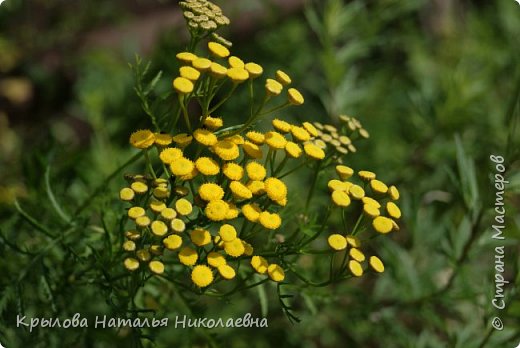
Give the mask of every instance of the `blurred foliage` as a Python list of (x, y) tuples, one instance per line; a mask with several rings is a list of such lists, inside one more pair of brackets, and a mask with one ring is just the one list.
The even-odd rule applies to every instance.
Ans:
[[(380, 278), (363, 279), (328, 289), (301, 291), (291, 302), (303, 322), (291, 326), (278, 307), (265, 308), (265, 296), (236, 296), (225, 304), (211, 299), (198, 302), (192, 315), (227, 318), (268, 311), (269, 329), (171, 329), (151, 332), (159, 346), (173, 343), (182, 346), (222, 345), (235, 347), (283, 345), (289, 347), (511, 347), (520, 340), (519, 265), (520, 207), (519, 138), (518, 132), (520, 81), (519, 60), (520, 19), (515, 1), (473, 2), (405, 0), (353, 1), (328, 0), (309, 2), (302, 13), (280, 19), (274, 10), (247, 40), (234, 40), (238, 55), (253, 58), (270, 73), (278, 66), (289, 67), (305, 89), (307, 118), (334, 123), (339, 113), (351, 114), (362, 120), (372, 137), (353, 158), (357, 167), (383, 173), (389, 182), (396, 182), (402, 191), (403, 226), (393, 242), (378, 245), (388, 269)], [(28, 315), (69, 317), (77, 311), (89, 316), (109, 312), (110, 305), (101, 300), (98, 283), (76, 284), (74, 278), (92, 271), (84, 266), (104, 260), (94, 250), (103, 250), (103, 230), (87, 230), (90, 216), (82, 215), (83, 222), (73, 228), (66, 223), (100, 182), (130, 156), (123, 143), (130, 131), (148, 122), (133, 91), (132, 73), (126, 64), (134, 58), (126, 51), (95, 50), (76, 52), (71, 44), (80, 33), (100, 23), (130, 20), (129, 10), (117, 1), (94, 7), (101, 2), (27, 2), (7, 0), (0, 10), (0, 81), (15, 77), (31, 80), (32, 101), (19, 104), (0, 89), (0, 228), (3, 278), (0, 282), (0, 342), (18, 346), (121, 346), (131, 344), (128, 331), (42, 329), (29, 335), (13, 328), (16, 315), (24, 309)], [(505, 277), (512, 282), (506, 286), (506, 310), (498, 311), (490, 305), (495, 291), (494, 248), (500, 244), (491, 239), (495, 196), (491, 154), (507, 156), (506, 229)], [(177, 67), (172, 54), (184, 44), (179, 33), (166, 30), (149, 59), (165, 71), (156, 93), (167, 90)], [(116, 226), (119, 218), (107, 207), (117, 207), (112, 184), (102, 187), (108, 194), (94, 205), (104, 226)], [(176, 294), (163, 294), (159, 285), (144, 295), (144, 301), (158, 309), (179, 305), (179, 314), (189, 313), (176, 302)], [(63, 53), (60, 69), (54, 70), (38, 55), (50, 48)], [(507, 326), (501, 333), (490, 328), (490, 318), (499, 315)], [(40, 24), (28, 14), (41, 8), (41, 13), (54, 13)], [(224, 113), (240, 118), (243, 105), (236, 103)], [(16, 211), (10, 204), (18, 196), (23, 210)], [(28, 224), (24, 211), (37, 218)], [(243, 1), (254, 9), (259, 2)], [(34, 256), (44, 242), (49, 246)], [(330, 229), (339, 228), (341, 221), (335, 221)], [(53, 208), (52, 200), (66, 208)], [(44, 226), (59, 226), (50, 232)]]

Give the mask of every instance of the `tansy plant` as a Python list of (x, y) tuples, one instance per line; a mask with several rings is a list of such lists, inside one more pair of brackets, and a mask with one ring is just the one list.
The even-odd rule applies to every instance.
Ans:
[[(342, 115), (337, 126), (309, 121), (296, 124), (288, 122), (281, 112), (284, 108), (304, 105), (304, 98), (287, 73), (279, 69), (273, 76), (264, 76), (263, 66), (231, 54), (229, 42), (217, 35), (214, 30), (230, 22), (217, 6), (207, 1), (180, 1), (191, 36), (188, 49), (175, 55), (180, 65), (177, 76), (172, 77), (172, 86), (178, 105), (163, 129), (150, 109), (145, 95), (140, 94), (146, 113), (151, 116), (153, 129), (136, 130), (129, 138), (130, 144), (140, 152), (134, 159), (142, 159), (144, 172), (126, 175), (127, 185), (120, 190), (119, 197), (128, 204), (121, 258), (121, 264), (131, 273), (133, 294), (152, 277), (159, 277), (191, 294), (225, 297), (270, 281), (276, 284), (282, 306), (291, 319), (296, 319), (284, 302), (280, 289), (282, 285), (323, 286), (352, 277), (360, 277), (368, 270), (383, 272), (383, 263), (373, 252), (370, 241), (374, 236), (386, 234), (399, 229), (397, 222), (401, 214), (396, 202), (400, 194), (395, 186), (388, 186), (369, 171), (354, 172), (345, 158), (356, 151), (355, 142), (370, 136), (357, 119)], [(328, 278), (318, 281), (309, 280), (298, 267), (297, 261), (302, 254), (320, 258), (329, 257), (331, 265)], [(231, 125), (221, 107), (232, 102), (236, 91), (243, 88), (248, 91), (249, 108), (245, 112), (243, 123)], [(289, 176), (303, 176), (309, 173), (310, 181), (306, 202), (293, 202), (287, 184)], [(330, 200), (326, 208), (311, 204), (314, 193), (330, 190)], [(343, 225), (330, 231), (328, 220), (334, 214), (338, 214)], [(329, 176), (328, 187), (320, 187), (318, 178), (320, 174)], [(258, 131), (258, 124), (271, 124), (267, 131)], [(299, 213), (292, 218), (283, 214), (290, 209)], [(292, 227), (288, 220), (297, 221)]]

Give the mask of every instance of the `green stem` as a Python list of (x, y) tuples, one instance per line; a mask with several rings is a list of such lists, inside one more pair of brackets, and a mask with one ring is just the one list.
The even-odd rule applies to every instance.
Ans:
[(312, 180), (309, 192), (308, 193), (305, 205), (304, 211), (304, 215), (307, 215), (309, 206), (315, 189), (318, 177), (321, 167), (322, 162), (318, 161), (316, 165), (315, 171), (314, 171)]

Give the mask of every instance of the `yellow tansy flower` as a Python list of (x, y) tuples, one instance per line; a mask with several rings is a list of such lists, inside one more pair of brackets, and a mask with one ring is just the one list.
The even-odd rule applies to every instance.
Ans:
[(319, 135), (318, 131), (314, 125), (313, 125), (309, 122), (303, 122), (302, 126), (303, 126), (312, 137), (315, 137)]
[(144, 182), (136, 181), (137, 182), (133, 182), (130, 187), (136, 194), (143, 194), (147, 192), (148, 191), (148, 187)]
[(198, 265), (193, 268), (191, 275), (191, 278), (194, 284), (200, 288), (206, 287), (212, 283), (213, 281), (213, 274), (211, 270), (208, 266), (202, 265)]
[(172, 139), (177, 145), (181, 147), (185, 147), (191, 143), (193, 138), (192, 136), (185, 133), (181, 133), (172, 137)]
[(254, 195), (261, 195), (265, 193), (265, 185), (263, 181), (254, 180), (250, 180), (246, 185), (248, 188), (253, 194)]
[(292, 125), (290, 131), (291, 133), (295, 139), (302, 142), (310, 140), (310, 135), (305, 128)]
[(237, 233), (235, 227), (229, 224), (225, 224), (220, 227), (219, 232), (220, 237), (221, 237), (224, 242), (230, 242), (236, 239), (237, 237)]
[(340, 251), (346, 249), (347, 245), (347, 241), (345, 237), (339, 234), (333, 234), (328, 237), (328, 243), (331, 248), (337, 251)]
[(370, 171), (363, 170), (358, 172), (358, 176), (362, 179), (368, 181), (372, 180), (376, 178), (376, 174)]
[(211, 53), (215, 56), (219, 58), (225, 58), (229, 56), (230, 54), (228, 48), (219, 43), (215, 42), (208, 42), (208, 48)]
[(227, 75), (233, 83), (241, 83), (245, 81), (249, 78), (249, 74), (248, 71), (241, 67), (233, 67), (227, 70)]
[(268, 268), (268, 263), (266, 259), (264, 257), (260, 256), (253, 256), (251, 259), (251, 265), (255, 271), (261, 274), (265, 274), (267, 272)]
[(286, 138), (281, 134), (275, 131), (270, 131), (265, 134), (265, 142), (270, 148), (275, 149), (284, 149), (287, 142)]
[(128, 216), (132, 219), (137, 219), (137, 218), (145, 215), (145, 211), (142, 207), (134, 206), (136, 207), (131, 207), (128, 211)]
[(248, 72), (251, 78), (255, 78), (260, 76), (263, 72), (263, 68), (259, 65), (255, 63), (251, 62), (247, 63), (246, 63), (244, 67)]
[(174, 218), (170, 223), (171, 230), (177, 233), (181, 233), (184, 232), (186, 227), (184, 221), (178, 218)]
[(238, 216), (240, 212), (238, 208), (232, 203), (228, 202), (226, 202), (228, 205), (228, 211), (227, 211), (225, 219), (230, 220), (234, 219)]
[(348, 207), (351, 203), (350, 197), (349, 196), (345, 191), (335, 190), (334, 192), (333, 190), (331, 197), (334, 204), (340, 207)]
[(401, 212), (399, 208), (396, 204), (392, 202), (388, 202), (386, 205), (386, 210), (389, 216), (393, 218), (398, 219), (401, 217)]
[(164, 265), (162, 262), (155, 260), (153, 261), (151, 261), (148, 266), (149, 266), (150, 271), (151, 271), (156, 274), (163, 274), (164, 272)]
[(151, 230), (154, 235), (159, 236), (164, 236), (168, 231), (168, 226), (162, 221), (158, 220), (151, 222)]
[(352, 198), (360, 200), (361, 199), (365, 196), (365, 192), (361, 186), (354, 184), (349, 187), (348, 192), (349, 194)]
[(249, 162), (246, 166), (246, 170), (248, 177), (252, 180), (260, 181), (264, 179), (266, 176), (267, 172), (264, 166), (258, 162), (252, 161), (253, 162)]
[(278, 82), (278, 81), (271, 79), (266, 79), (265, 88), (267, 95), (272, 96), (277, 96), (281, 93), (283, 89), (283, 85)]
[(270, 177), (264, 181), (265, 189), (268, 197), (274, 201), (280, 201), (287, 197), (287, 187), (283, 181), (274, 177)]
[(235, 163), (231, 162), (228, 162), (223, 165), (223, 172), (226, 177), (231, 180), (238, 181), (242, 179), (244, 173), (244, 169), (239, 165)]
[(347, 166), (343, 165), (337, 165), (336, 168), (336, 172), (340, 178), (342, 180), (346, 180), (350, 178), (353, 174), (354, 173), (353, 169)]
[(225, 264), (226, 265), (221, 265), (217, 267), (218, 270), (220, 275), (225, 279), (229, 280), (234, 278), (236, 275), (236, 274), (235, 270), (231, 267), (229, 265)]
[(167, 146), (171, 144), (172, 142), (172, 137), (170, 134), (160, 133), (154, 133), (155, 140), (155, 144), (161, 146)]
[(218, 267), (226, 264), (226, 261), (224, 256), (217, 252), (213, 252), (215, 251), (208, 253), (207, 260), (208, 264), (213, 267)]
[(170, 169), (173, 174), (177, 176), (181, 176), (186, 175), (191, 173), (195, 167), (193, 162), (185, 157), (175, 159), (173, 162), (170, 163)]
[(244, 150), (245, 153), (250, 157), (255, 159), (259, 159), (262, 158), (263, 154), (261, 148), (257, 145), (249, 141), (245, 141), (245, 142), (242, 146)]
[(176, 55), (176, 58), (182, 62), (182, 63), (189, 64), (198, 57), (194, 54), (190, 52), (181, 52)]
[(388, 193), (391, 199), (394, 200), (394, 201), (399, 199), (400, 195), (398, 189), (394, 186), (390, 186), (388, 190)]
[(222, 118), (218, 117), (207, 116), (204, 121), (204, 126), (205, 126), (213, 130), (217, 129), (223, 126), (223, 122)]
[(154, 197), (155, 197), (158, 199), (165, 199), (169, 197), (170, 193), (170, 192), (167, 187), (159, 186), (161, 187), (158, 187), (154, 188), (153, 193)]
[(346, 235), (345, 237), (347, 241), (347, 243), (353, 247), (358, 248), (362, 247), (361, 246), (361, 242), (357, 236), (350, 235)]
[(389, 218), (381, 216), (377, 216), (373, 221), (372, 224), (374, 228), (377, 232), (385, 234), (390, 232), (393, 228), (393, 222), (394, 221)]
[(359, 277), (363, 275), (363, 269), (361, 265), (358, 261), (354, 260), (350, 260), (348, 264), (348, 266), (351, 272), (354, 276)]
[(139, 260), (144, 262), (148, 262), (151, 258), (150, 252), (147, 250), (143, 249), (136, 251), (136, 255)]
[(178, 255), (179, 261), (183, 264), (187, 266), (192, 266), (196, 263), (198, 259), (198, 256), (197, 251), (189, 247), (184, 247), (179, 251)]
[(209, 69), (211, 65), (212, 61), (206, 58), (197, 57), (199, 58), (194, 59), (191, 63), (194, 68), (200, 71), (205, 71)]
[(169, 250), (173, 250), (171, 251), (178, 249), (182, 244), (182, 239), (179, 235), (173, 234), (163, 239), (163, 245)]
[(280, 227), (282, 221), (279, 215), (275, 213), (270, 213), (266, 211), (265, 211), (261, 213), (260, 213), (258, 221), (259, 221), (262, 226), (268, 229), (275, 230)]
[(216, 175), (220, 172), (220, 168), (218, 162), (211, 158), (207, 157), (200, 157), (195, 161), (195, 165), (198, 171), (204, 175), (209, 176)]
[(363, 205), (363, 212), (367, 215), (373, 218), (380, 216), (380, 211), (378, 207), (372, 204), (368, 203)]
[(315, 145), (311, 143), (308, 143), (304, 145), (304, 150), (307, 155), (312, 158), (315, 159), (321, 160), (321, 159), (325, 158), (325, 153), (322, 149)]
[(276, 282), (280, 282), (284, 280), (285, 276), (284, 269), (283, 271), (282, 267), (276, 264), (270, 264), (268, 267), (268, 274), (271, 279)]
[(235, 56), (231, 56), (228, 58), (228, 62), (231, 68), (244, 68), (245, 64), (242, 59), (239, 58)]
[(277, 70), (276, 75), (276, 77), (277, 81), (284, 85), (289, 85), (292, 81), (288, 74), (281, 70)]
[(301, 156), (302, 152), (302, 150), (299, 145), (291, 141), (287, 141), (286, 145), (285, 146), (285, 150), (288, 156), (292, 157), (293, 158), (298, 158)]
[(190, 232), (190, 238), (191, 240), (195, 245), (200, 247), (208, 244), (211, 243), (211, 237), (210, 232), (204, 229), (195, 229)]
[(292, 125), (289, 123), (285, 121), (278, 119), (274, 119), (272, 122), (273, 127), (277, 130), (282, 133), (286, 133), (290, 132), (291, 128)]
[(242, 213), (246, 219), (252, 222), (257, 222), (259, 218), (262, 211), (261, 210), (258, 206), (257, 204), (245, 204), (242, 208)]
[(215, 62), (212, 62), (209, 71), (210, 75), (218, 79), (220, 79), (226, 77), (228, 69), (225, 67)]
[(155, 141), (155, 138), (154, 133), (149, 130), (138, 130), (140, 131), (133, 132), (130, 137), (129, 141), (132, 146), (139, 149), (145, 149), (153, 145)]
[(245, 250), (243, 243), (240, 239), (237, 238), (229, 242), (224, 242), (224, 251), (229, 255), (233, 257), (238, 257), (244, 254)]
[(119, 195), (120, 199), (124, 201), (132, 201), (135, 196), (135, 192), (130, 188), (126, 187), (126, 188), (121, 189)]
[(211, 220), (214, 221), (221, 221), (225, 219), (229, 210), (229, 207), (227, 203), (221, 200), (211, 200), (207, 205), (204, 211), (206, 216)]
[(204, 183), (206, 184), (202, 184), (199, 188), (199, 192), (198, 192), (200, 196), (203, 200), (208, 201), (221, 200), (224, 196), (224, 190), (218, 185), (214, 183)]
[(229, 186), (235, 198), (240, 199), (248, 199), (252, 198), (252, 193), (245, 185), (238, 181), (232, 181)]
[(381, 204), (373, 198), (366, 196), (362, 198), (362, 202), (365, 204), (369, 204), (374, 206), (378, 208), (381, 208)]
[(263, 144), (265, 140), (265, 136), (262, 133), (254, 131), (249, 131), (246, 135), (247, 138), (254, 143), (258, 145), (262, 145)]
[(128, 240), (124, 242), (122, 246), (123, 250), (128, 251), (128, 252), (135, 251), (136, 247), (136, 245), (134, 241)]
[(288, 93), (288, 98), (289, 102), (293, 105), (302, 105), (304, 102), (304, 98), (303, 96), (297, 89), (293, 88), (289, 88)]
[(193, 211), (193, 207), (191, 203), (191, 202), (184, 198), (179, 198), (175, 203), (175, 210), (181, 215), (185, 216), (189, 215)]
[(359, 262), (363, 262), (365, 260), (365, 256), (359, 249), (355, 248), (351, 248), (349, 252), (349, 256), (353, 259)]
[(193, 135), (196, 141), (202, 144), (207, 146), (211, 146), (215, 145), (218, 141), (218, 140), (215, 134), (209, 130), (201, 128), (194, 131)]
[(166, 148), (160, 152), (159, 157), (162, 162), (166, 164), (170, 164), (171, 163), (175, 160), (179, 158), (183, 157), (183, 151), (177, 148)]
[(350, 183), (345, 182), (335, 179), (330, 179), (327, 185), (330, 191), (347, 191), (350, 185), (349, 186)]
[(193, 82), (183, 77), (178, 77), (173, 80), (173, 88), (180, 94), (187, 94), (192, 92), (194, 88), (194, 86)]
[(370, 185), (372, 189), (375, 193), (381, 194), (385, 194), (388, 190), (388, 188), (386, 184), (385, 184), (381, 181), (373, 179), (373, 180), (370, 181)]
[(124, 261), (124, 265), (126, 269), (130, 271), (134, 271), (138, 269), (139, 267), (139, 262), (137, 259), (133, 258), (126, 258)]
[(380, 273), (384, 272), (384, 265), (382, 261), (376, 256), (371, 256), (369, 260), (369, 263), (372, 269), (377, 272)]
[(219, 141), (212, 147), (216, 154), (222, 159), (226, 161), (234, 160), (240, 156), (240, 154), (238, 146), (234, 143), (230, 141), (226, 140), (222, 140), (220, 141)]
[(197, 81), (200, 76), (200, 72), (192, 67), (190, 66), (183, 66), (179, 69), (180, 75), (180, 76), (187, 79), (191, 81)]

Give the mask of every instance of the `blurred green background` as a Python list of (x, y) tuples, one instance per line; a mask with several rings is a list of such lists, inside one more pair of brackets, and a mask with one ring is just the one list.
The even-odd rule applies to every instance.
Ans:
[[(520, 214), (519, 136), (518, 132), (520, 83), (520, 7), (515, 1), (393, 0), (362, 1), (244, 0), (219, 2), (232, 25), (220, 34), (234, 42), (232, 53), (263, 65), (267, 73), (283, 68), (306, 97), (305, 106), (284, 113), (295, 120), (335, 123), (340, 113), (356, 116), (372, 136), (346, 162), (351, 167), (376, 171), (381, 178), (400, 187), (403, 215), (401, 231), (375, 244), (386, 265), (386, 272), (326, 288), (304, 290), (291, 301), (302, 323), (290, 324), (269, 289), (268, 328), (230, 329), (173, 329), (149, 330), (157, 346), (294, 347), (514, 347), (520, 340), (519, 262)], [(185, 47), (188, 35), (176, 1), (110, 1), (6, 0), (0, 7), (0, 262), (3, 276), (0, 280), (0, 341), (7, 347), (112, 347), (129, 345), (128, 331), (40, 329), (30, 334), (14, 327), (21, 308), (31, 315), (68, 317), (75, 313), (109, 314), (105, 298), (93, 284), (76, 284), (69, 279), (82, 267), (78, 262), (93, 255), (85, 245), (96, 245), (101, 238), (92, 231), (63, 245), (64, 253), (53, 250), (45, 258), (36, 260), (16, 250), (20, 245), (35, 252), (41, 241), (12, 205), (15, 198), (42, 223), (53, 227), (57, 219), (49, 204), (49, 184), (62, 205), (72, 212), (98, 184), (133, 153), (126, 143), (130, 132), (150, 125), (133, 90), (134, 79), (128, 64), (135, 62), (135, 52), (151, 63), (153, 72), (164, 70), (157, 90), (167, 91), (178, 67), (174, 54)], [(204, 299), (195, 304), (195, 314), (217, 317), (261, 316), (261, 296), (254, 290), (222, 302)], [(489, 155), (505, 156), (509, 184), (506, 190), (506, 240), (492, 240), (495, 193), (492, 180), (495, 170)], [(506, 309), (499, 311), (490, 304), (495, 292), (495, 246), (505, 245)], [(159, 310), (158, 317), (186, 314), (172, 296), (150, 286), (144, 299)], [(94, 206), (99, 212), (114, 204), (121, 182), (116, 179), (106, 189), (106, 195)], [(245, 105), (236, 100), (226, 108), (230, 125), (239, 120)], [(490, 320), (497, 315), (504, 321), (504, 331), (493, 330)], [(114, 211), (105, 218), (114, 222), (118, 211)]]

